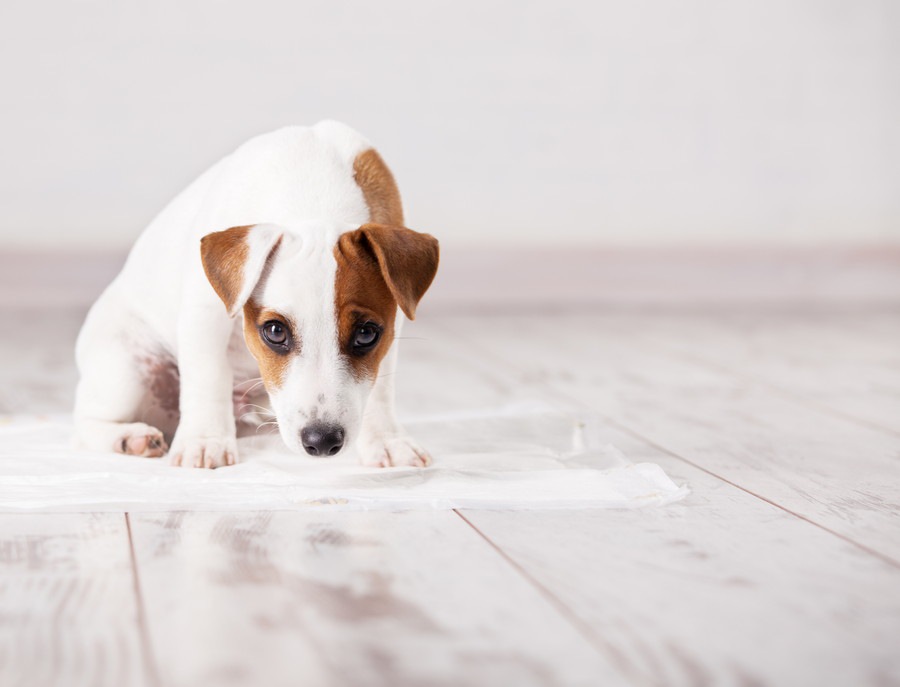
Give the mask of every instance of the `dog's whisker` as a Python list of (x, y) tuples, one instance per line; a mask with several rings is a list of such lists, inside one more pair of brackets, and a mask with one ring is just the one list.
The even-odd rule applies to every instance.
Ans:
[(260, 412), (269, 415), (274, 416), (275, 414), (271, 409), (255, 404), (250, 403), (246, 403), (239, 406), (238, 411), (242, 410), (245, 408), (255, 408)]
[(247, 395), (251, 394), (254, 390), (264, 383), (262, 379), (257, 380), (252, 386), (242, 392), (240, 396), (239, 400), (243, 401)]
[(265, 427), (271, 427), (271, 429), (263, 433), (272, 434), (278, 431), (278, 425), (277, 421), (271, 421), (260, 424), (256, 427), (256, 431), (258, 434), (260, 430)]
[[(258, 415), (256, 412), (249, 412), (241, 415), (237, 418), (236, 419), (237, 422), (243, 422), (247, 417)], [(271, 417), (272, 419), (276, 416), (272, 415)], [(271, 420), (266, 420), (269, 421)]]
[(263, 383), (262, 378), (252, 378), (254, 379), (249, 379), (234, 385), (234, 389), (237, 391), (243, 391), (243, 393), (249, 393), (253, 389), (259, 385)]
[[(250, 413), (245, 413), (239, 416), (236, 421), (240, 422), (244, 422), (246, 418), (252, 418), (258, 414), (252, 412), (248, 412)], [(271, 421), (275, 416), (271, 416), (269, 417), (263, 417), (262, 420), (265, 421)], [(251, 419), (250, 421), (251, 423), (255, 420)]]
[(240, 382), (235, 385), (236, 388), (241, 386), (245, 384), (255, 383), (261, 381), (262, 381), (262, 377), (258, 377), (254, 378), (251, 378), (244, 380)]

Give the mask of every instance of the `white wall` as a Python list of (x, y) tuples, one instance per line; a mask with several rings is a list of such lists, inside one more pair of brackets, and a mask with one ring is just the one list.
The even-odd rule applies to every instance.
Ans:
[(445, 242), (622, 243), (900, 241), (900, 4), (886, 0), (598, 1), (505, 1), (396, 2), (155, 0), (146, 2), (70, 1), (5, 3), (0, 10), (4, 39), (0, 44), (0, 209), (0, 245), (126, 246), (159, 208), (200, 170), (250, 135), (289, 123), (311, 123), (323, 117), (341, 118), (369, 135), (395, 169), (410, 211), (410, 225), (436, 232)]

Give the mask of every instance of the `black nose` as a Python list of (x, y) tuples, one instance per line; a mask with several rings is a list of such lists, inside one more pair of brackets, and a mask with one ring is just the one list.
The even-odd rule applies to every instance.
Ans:
[(316, 423), (304, 427), (301, 431), (301, 440), (305, 450), (312, 456), (332, 456), (338, 453), (343, 446), (345, 434), (344, 430), (341, 426)]

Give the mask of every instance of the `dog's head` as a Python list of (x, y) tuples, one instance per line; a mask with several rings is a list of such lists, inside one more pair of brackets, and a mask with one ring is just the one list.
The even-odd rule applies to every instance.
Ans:
[(401, 227), (370, 224), (341, 232), (325, 224), (309, 224), (300, 232), (289, 232), (275, 225), (240, 226), (207, 235), (201, 240), (201, 256), (206, 275), (232, 317), (243, 311), (245, 342), (257, 362), (277, 418), (279, 430), (288, 448), (316, 455), (335, 455), (357, 435), (366, 401), (379, 373), (379, 367), (392, 345), (398, 308), (412, 320), (418, 303), (435, 277), (439, 256), (438, 242), (432, 236)]

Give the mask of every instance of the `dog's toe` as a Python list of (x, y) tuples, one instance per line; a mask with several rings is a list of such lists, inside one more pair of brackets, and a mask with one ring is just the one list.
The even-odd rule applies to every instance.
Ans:
[(212, 469), (237, 464), (237, 451), (234, 442), (216, 438), (199, 438), (186, 441), (181, 444), (170, 453), (170, 464), (175, 466)]
[(433, 462), (430, 455), (410, 437), (400, 436), (377, 442), (371, 442), (362, 452), (362, 462), (366, 465), (377, 467), (399, 467), (403, 466), (420, 467), (427, 467)]

